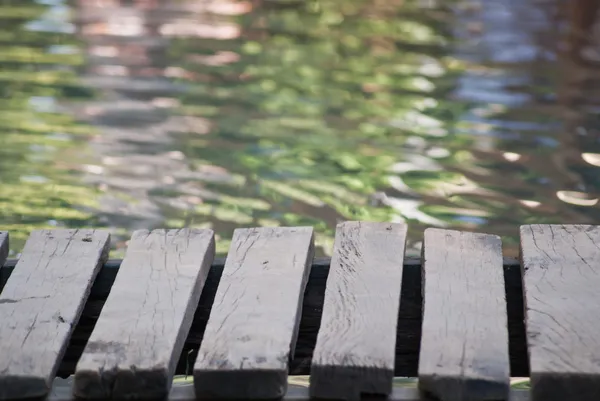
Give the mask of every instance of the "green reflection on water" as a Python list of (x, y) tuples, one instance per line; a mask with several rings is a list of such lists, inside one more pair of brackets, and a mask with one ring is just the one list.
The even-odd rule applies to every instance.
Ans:
[(538, 222), (593, 223), (598, 221), (599, 157), (595, 66), (557, 50), (561, 41), (569, 40), (544, 15), (554, 2), (524, 2), (510, 12), (511, 30), (507, 32), (505, 14), (462, 1), (427, 2), (419, 1), (338, 0), (221, 2), (211, 5), (196, 1), (43, 1), (16, 0), (0, 2), (0, 182), (0, 229), (11, 231), (13, 254), (19, 251), (29, 231), (44, 227), (107, 227), (115, 233), (113, 256), (122, 256), (127, 238), (133, 229), (188, 226), (213, 228), (218, 234), (218, 253), (225, 253), (234, 228), (263, 225), (314, 225), (320, 254), (330, 252), (336, 223), (342, 220), (405, 221), (409, 222), (409, 252), (416, 253), (425, 227), (437, 226), (502, 234), (506, 250), (514, 254), (518, 246), (518, 225)]

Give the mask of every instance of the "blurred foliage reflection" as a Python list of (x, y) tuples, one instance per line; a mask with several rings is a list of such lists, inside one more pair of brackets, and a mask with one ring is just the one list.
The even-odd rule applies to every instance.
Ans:
[(0, 230), (11, 230), (13, 254), (19, 251), (28, 232), (38, 227), (108, 227), (115, 233), (114, 256), (121, 256), (128, 236), (133, 229), (163, 227), (211, 227), (219, 234), (219, 253), (225, 253), (234, 228), (255, 225), (310, 225), (316, 228), (320, 254), (330, 252), (336, 222), (343, 220), (407, 221), (409, 225), (409, 252), (417, 252), (424, 227), (437, 226), (502, 234), (507, 252), (517, 252), (519, 223), (599, 223), (600, 177), (598, 39), (593, 34), (598, 3), (594, 0), (558, 1), (360, 0), (169, 0), (1, 0), (0, 5), (0, 180)]

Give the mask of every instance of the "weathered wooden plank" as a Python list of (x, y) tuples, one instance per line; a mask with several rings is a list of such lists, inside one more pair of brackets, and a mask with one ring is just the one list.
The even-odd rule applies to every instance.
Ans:
[(110, 236), (107, 232), (92, 230), (60, 230), (35, 230), (26, 242), (21, 258), (0, 295), (0, 386), (0, 399), (19, 399), (44, 396), (50, 390), (54, 376), (66, 347), (73, 329), (77, 323), (95, 277), (108, 255)]
[(588, 401), (600, 399), (600, 343), (598, 319), (600, 315), (600, 226), (578, 225), (528, 225), (521, 227), (521, 248), (527, 339), (529, 350), (532, 390), (532, 401), (559, 401), (569, 400)]
[(312, 228), (308, 227), (290, 228), (269, 228), (239, 229), (234, 232), (230, 249), (194, 369), (194, 377), (197, 396), (201, 398), (257, 399), (277, 398), (285, 394), (288, 371), (288, 362), (294, 349), (302, 307), (302, 300), (314, 253)]
[(444, 400), (504, 400), (508, 396), (510, 379), (507, 317), (502, 262), (502, 249), (500, 237), (492, 235), (437, 229), (427, 229), (424, 236), (423, 257), (423, 317), (421, 345), (419, 363), (419, 385), (422, 390)]
[(312, 396), (325, 399), (358, 400), (362, 394), (388, 395), (392, 390), (397, 325), (401, 291), (405, 243), (407, 227), (402, 224), (355, 222), (346, 222), (337, 226), (334, 248), (326, 290), (321, 323), (312, 361), (310, 388)]
[(213, 230), (183, 229), (179, 230), (142, 230), (134, 232), (125, 257), (106, 303), (76, 368), (74, 391), (77, 397), (88, 399), (158, 399), (167, 396), (172, 382), (172, 378), (195, 312), (215, 251), (214, 234)]

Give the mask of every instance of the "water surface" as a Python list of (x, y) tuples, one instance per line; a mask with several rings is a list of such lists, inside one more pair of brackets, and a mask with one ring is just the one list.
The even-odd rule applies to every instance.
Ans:
[(600, 187), (600, 52), (595, 33), (597, 0), (558, 1), (516, 0), (459, 1), (413, 0), (76, 0), (0, 0), (0, 230), (10, 230), (12, 254), (17, 255), (31, 229), (54, 227), (103, 227), (113, 231), (113, 256), (121, 256), (131, 230), (146, 228), (210, 227), (218, 234), (218, 253), (225, 253), (234, 228), (273, 225), (314, 225), (319, 254), (330, 254), (336, 222), (347, 220), (406, 221), (409, 225), (409, 253), (418, 253), (425, 227), (441, 227), (501, 234), (507, 254), (518, 251), (518, 225), (530, 223), (598, 223)]

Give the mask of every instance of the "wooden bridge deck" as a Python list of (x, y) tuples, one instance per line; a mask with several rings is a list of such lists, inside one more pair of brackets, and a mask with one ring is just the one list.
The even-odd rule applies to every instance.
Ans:
[[(236, 229), (227, 260), (214, 260), (214, 232), (201, 229), (140, 231), (133, 234), (124, 260), (107, 261), (109, 234), (96, 230), (43, 230), (32, 232), (19, 260), (7, 260), (8, 234), (0, 234), (0, 401), (39, 397), (57, 401), (79, 399), (288, 399), (305, 400), (310, 398), (352, 400), (374, 396), (391, 400), (419, 400), (425, 396), (448, 400), (600, 400), (600, 355), (595, 324), (600, 308), (600, 226), (522, 226), (521, 231), (521, 261), (502, 258), (500, 238), (492, 235), (435, 229), (425, 231), (423, 259), (404, 258), (405, 226), (401, 224), (350, 222), (338, 225), (332, 259), (313, 259), (313, 229), (306, 227)], [(531, 377), (531, 391), (509, 389), (510, 377)], [(394, 376), (418, 377), (418, 388), (393, 387)], [(171, 387), (174, 374), (192, 374), (194, 385)], [(310, 375), (309, 387), (287, 383), (298, 375)], [(70, 377), (67, 382), (54, 377)]]

